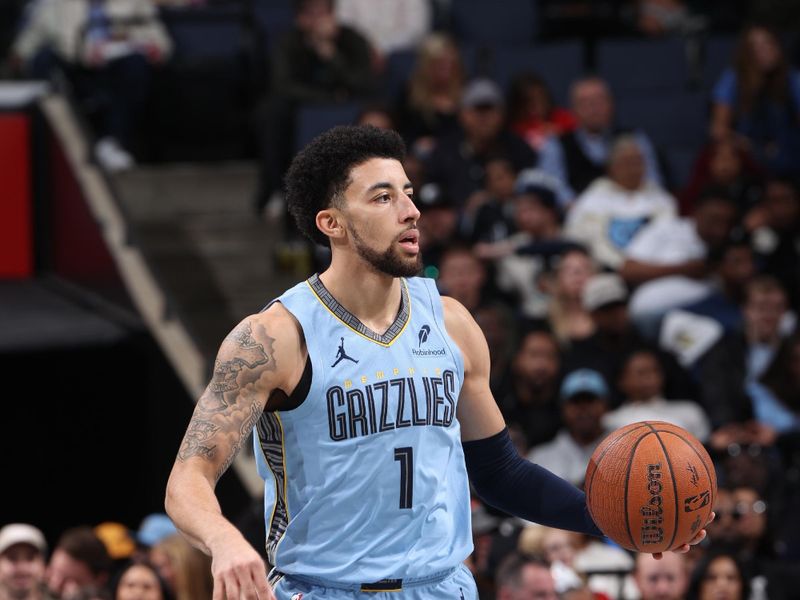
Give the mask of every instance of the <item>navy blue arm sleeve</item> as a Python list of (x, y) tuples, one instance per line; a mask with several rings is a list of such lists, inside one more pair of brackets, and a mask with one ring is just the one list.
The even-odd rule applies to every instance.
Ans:
[(526, 460), (520, 456), (514, 447), (507, 429), (489, 438), (463, 443), (466, 465), (471, 482), (479, 497), (491, 506), (526, 520), (552, 527), (580, 532), (595, 536), (603, 536), (589, 514), (584, 493), (573, 485), (540, 466)]

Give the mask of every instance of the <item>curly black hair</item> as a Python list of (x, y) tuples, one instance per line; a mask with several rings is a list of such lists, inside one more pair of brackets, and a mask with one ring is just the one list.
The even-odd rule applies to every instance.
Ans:
[(315, 226), (317, 212), (337, 203), (349, 183), (351, 170), (371, 158), (388, 158), (402, 161), (405, 157), (405, 145), (401, 137), (394, 131), (384, 130), (371, 126), (337, 126), (318, 136), (296, 155), (290, 166), (285, 178), (286, 200), (289, 211), (294, 218), (299, 230), (314, 242), (323, 246), (329, 246), (329, 239)]

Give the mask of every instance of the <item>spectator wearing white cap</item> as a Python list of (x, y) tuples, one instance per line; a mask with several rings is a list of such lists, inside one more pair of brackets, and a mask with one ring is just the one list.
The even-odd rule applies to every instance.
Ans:
[(600, 273), (590, 278), (583, 288), (582, 298), (583, 306), (590, 315), (595, 327), (594, 333), (586, 338), (574, 340), (565, 356), (566, 369), (590, 368), (600, 372), (611, 389), (610, 405), (613, 409), (621, 403), (621, 394), (615, 385), (624, 357), (639, 349), (648, 348), (656, 352), (664, 367), (667, 385), (665, 392), (666, 398), (692, 398), (696, 393), (688, 375), (678, 364), (674, 357), (654, 347), (643, 339), (634, 327), (628, 315), (628, 291), (625, 283), (619, 275), (614, 273)]
[(49, 600), (53, 597), (47, 594), (44, 587), (45, 561), (47, 546), (44, 536), (41, 531), (32, 525), (21, 523), (13, 523), (0, 528), (0, 600)]

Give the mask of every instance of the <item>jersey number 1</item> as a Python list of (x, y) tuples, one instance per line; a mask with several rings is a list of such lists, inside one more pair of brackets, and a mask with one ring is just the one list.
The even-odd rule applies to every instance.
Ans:
[(400, 494), (399, 509), (408, 509), (412, 508), (413, 500), (413, 449), (410, 447), (394, 448), (394, 460), (400, 462)]

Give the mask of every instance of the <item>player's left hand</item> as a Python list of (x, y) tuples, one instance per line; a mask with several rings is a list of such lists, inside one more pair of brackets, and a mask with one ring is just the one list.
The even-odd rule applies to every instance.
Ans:
[[(670, 551), (677, 553), (685, 553), (689, 552), (692, 546), (697, 544), (704, 540), (707, 536), (706, 528), (702, 528), (690, 542)], [(708, 526), (715, 518), (715, 513), (712, 511), (709, 519), (705, 526)], [(654, 553), (653, 556), (656, 560), (660, 560), (663, 557), (663, 553)]]

